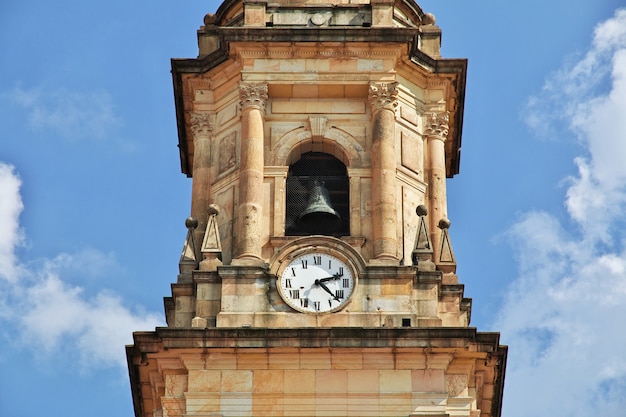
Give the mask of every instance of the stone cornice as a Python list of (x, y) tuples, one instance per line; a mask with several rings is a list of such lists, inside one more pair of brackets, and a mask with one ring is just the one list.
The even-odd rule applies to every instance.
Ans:
[(383, 47), (374, 45), (367, 42), (352, 42), (339, 48), (329, 48), (326, 45), (318, 43), (302, 43), (294, 44), (288, 43), (278, 44), (274, 42), (237, 42), (232, 48), (232, 52), (243, 58), (264, 58), (287, 59), (299, 58), (310, 59), (349, 58), (391, 58), (399, 57), (406, 53), (406, 49), (401, 43), (391, 46), (388, 44)]
[(219, 27), (220, 37), (227, 42), (243, 42), (247, 41), (270, 42), (385, 42), (411, 42), (421, 31), (417, 28), (374, 28), (350, 27), (326, 28), (285, 28), (267, 27), (255, 28), (233, 27)]
[(280, 348), (284, 347), (301, 348), (420, 348), (470, 351), (492, 355), (506, 355), (507, 347), (500, 345), (500, 334), (495, 332), (479, 332), (473, 327), (454, 328), (446, 327), (412, 328), (241, 328), (205, 328), (207, 329), (161, 327), (152, 332), (134, 332), (134, 349), (144, 353), (153, 353), (163, 349), (183, 349), (192, 347), (221, 348)]

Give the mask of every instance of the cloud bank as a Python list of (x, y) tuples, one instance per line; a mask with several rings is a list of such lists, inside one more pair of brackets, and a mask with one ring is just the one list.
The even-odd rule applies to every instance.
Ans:
[(132, 332), (141, 329), (149, 330), (162, 324), (161, 314), (144, 312), (139, 308), (129, 308), (120, 296), (103, 289), (93, 296), (86, 295), (85, 288), (71, 284), (62, 275), (71, 270), (89, 276), (94, 274), (93, 265), (107, 268), (112, 274), (116, 269), (115, 260), (110, 256), (90, 248), (74, 254), (60, 254), (54, 258), (27, 265), (21, 262), (15, 252), (23, 240), (23, 234), (19, 226), (19, 216), (23, 208), (20, 190), (21, 181), (12, 166), (0, 162), (0, 326), (5, 345), (18, 349), (27, 349), (38, 355), (62, 361), (72, 358), (79, 358), (76, 364), (83, 371), (107, 367), (126, 368), (124, 345), (132, 342)]
[(576, 136), (588, 153), (574, 160), (579, 172), (567, 180), (563, 216), (539, 211), (526, 214), (509, 230), (508, 235), (517, 255), (519, 275), (511, 288), (495, 326), (503, 334), (503, 342), (510, 345), (503, 416), (522, 416), (583, 417), (595, 415), (622, 415), (626, 407), (626, 326), (622, 323), (626, 313), (626, 243), (624, 233), (626, 221), (626, 9), (619, 9), (614, 16), (596, 27), (591, 47), (579, 60), (567, 65), (548, 79), (541, 93), (529, 100), (527, 120), (529, 126), (543, 134), (552, 134), (562, 127)]

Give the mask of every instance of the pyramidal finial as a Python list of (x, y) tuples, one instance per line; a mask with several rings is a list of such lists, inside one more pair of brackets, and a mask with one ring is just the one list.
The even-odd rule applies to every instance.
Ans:
[(450, 240), (448, 230), (451, 224), (451, 222), (446, 218), (442, 218), (439, 222), (438, 226), (441, 230), (441, 244), (439, 250), (439, 261), (438, 265), (440, 270), (441, 270), (445, 273), (456, 273), (456, 261)]
[(179, 270), (180, 274), (185, 274), (197, 268), (198, 262), (196, 255), (196, 246), (195, 242), (194, 231), (198, 226), (198, 221), (193, 217), (188, 217), (185, 222), (185, 224), (188, 230), (179, 262)]
[(428, 211), (424, 205), (419, 205), (416, 209), (416, 213), (419, 217), (419, 221), (415, 244), (412, 256), (413, 263), (418, 267), (418, 270), (435, 270), (435, 265), (433, 262), (433, 250), (431, 241), (425, 219)]
[(205, 271), (217, 271), (217, 266), (222, 265), (221, 259), (222, 250), (218, 226), (216, 218), (220, 211), (220, 207), (215, 204), (210, 204), (208, 208), (208, 222), (202, 244), (201, 251), (203, 259), (200, 263), (199, 269)]

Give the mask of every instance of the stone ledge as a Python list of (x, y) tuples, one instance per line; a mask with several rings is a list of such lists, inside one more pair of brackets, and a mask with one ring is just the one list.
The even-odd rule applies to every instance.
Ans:
[(158, 328), (153, 332), (134, 332), (135, 348), (147, 353), (154, 352), (153, 348), (160, 345), (168, 349), (181, 349), (202, 347), (209, 348), (273, 348), (280, 347), (311, 348), (356, 347), (397, 348), (432, 348), (469, 349), (482, 352), (496, 352), (502, 348), (499, 344), (500, 333), (479, 332), (474, 328), (303, 328), (296, 329), (262, 328), (209, 328), (205, 329), (187, 328), (171, 328)]

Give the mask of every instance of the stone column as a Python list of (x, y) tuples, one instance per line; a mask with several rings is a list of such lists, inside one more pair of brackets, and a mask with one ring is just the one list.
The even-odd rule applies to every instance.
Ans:
[(242, 84), (240, 86), (240, 96), (242, 112), (241, 121), (241, 158), (239, 172), (239, 199), (237, 229), (237, 260), (261, 261), (262, 210), (263, 198), (264, 162), (263, 150), (264, 146), (264, 119), (265, 107), (268, 97), (268, 91), (267, 84)]
[[(194, 147), (192, 175), (192, 191), (191, 216), (199, 222), (194, 232), (195, 242), (202, 242), (207, 223), (208, 215), (208, 209), (210, 197), (210, 174), (211, 156), (210, 141), (213, 129), (213, 115), (203, 112), (192, 112), (190, 115), (191, 129), (193, 137)], [(196, 259), (200, 259), (199, 253), (196, 253)], [(198, 250), (199, 244), (195, 250)]]
[(397, 263), (397, 223), (396, 190), (395, 109), (397, 105), (398, 83), (394, 82), (388, 84), (382, 83), (371, 84), (369, 90), (369, 99), (371, 107), (373, 121), (372, 128), (372, 210), (374, 253), (374, 258), (380, 261)]
[[(441, 236), (436, 231), (440, 220), (447, 217), (446, 176), (445, 153), (445, 143), (449, 129), (449, 113), (445, 111), (443, 112), (432, 112), (426, 114), (425, 133), (428, 142), (429, 162), (430, 160), (428, 179), (430, 211), (431, 215), (429, 217), (430, 222), (429, 227), (434, 248), (439, 248), (441, 244)], [(439, 252), (435, 251), (435, 263), (439, 263)]]

